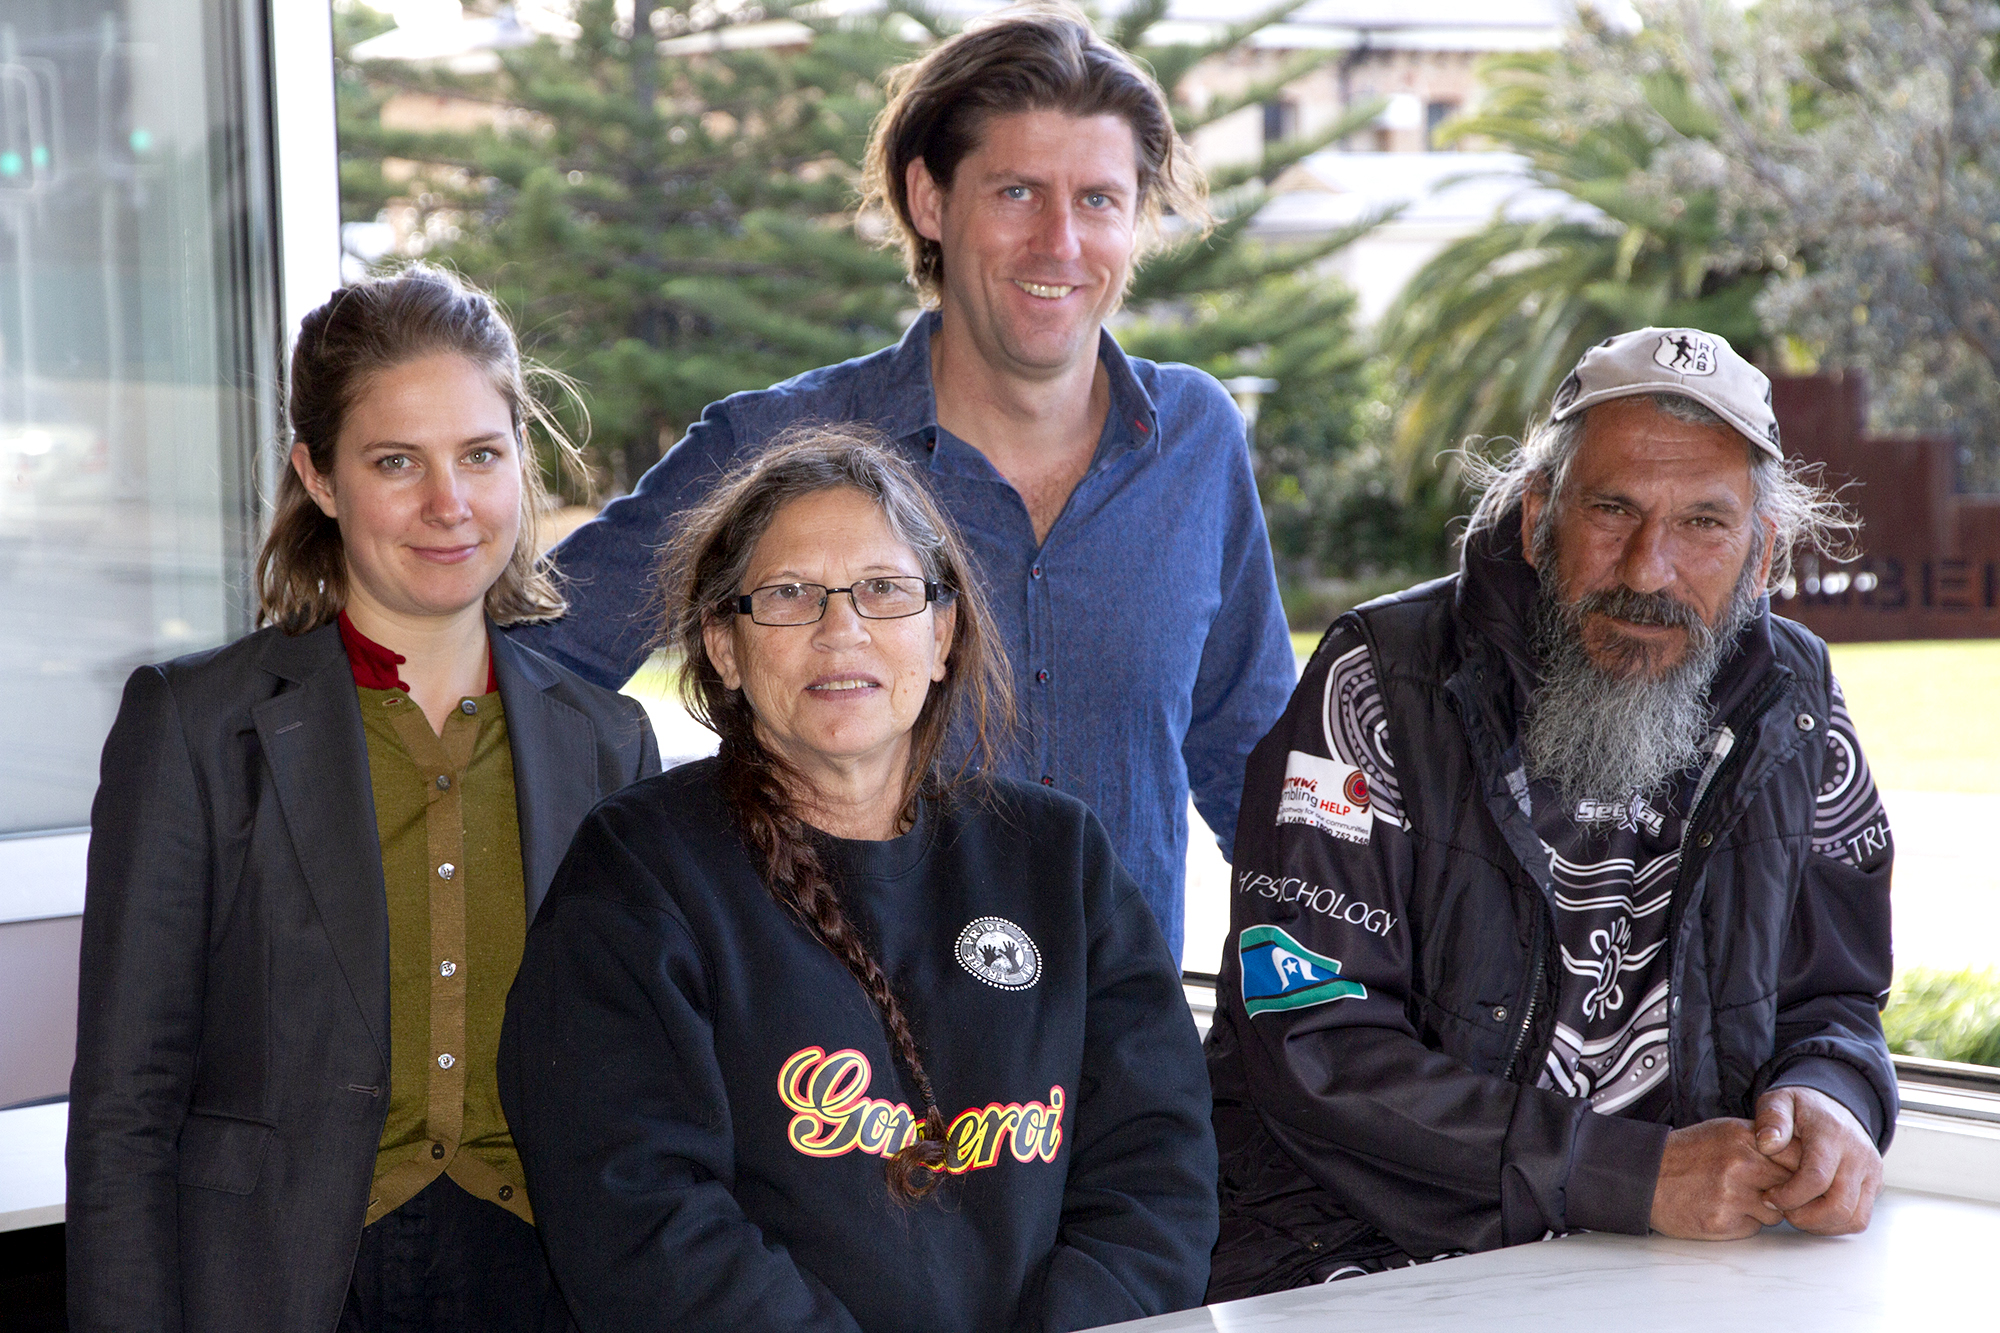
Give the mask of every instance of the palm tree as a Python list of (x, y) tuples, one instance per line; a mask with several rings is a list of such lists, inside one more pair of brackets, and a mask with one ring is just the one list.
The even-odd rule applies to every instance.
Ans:
[[(1652, 324), (1697, 326), (1722, 335), (1750, 355), (1765, 341), (1753, 304), (1770, 272), (1763, 268), (1729, 268), (1720, 264), (1718, 210), (1712, 194), (1668, 196), (1648, 185), (1648, 169), (1658, 145), (1656, 130), (1632, 114), (1592, 123), (1570, 111), (1582, 72), (1564, 51), (1543, 51), (1494, 57), (1481, 70), (1490, 92), (1479, 112), (1451, 127), (1454, 138), (1481, 138), (1525, 157), (1529, 178), (1588, 206), (1533, 220), (1494, 219), (1485, 229), (1450, 245), (1418, 272), (1383, 320), (1380, 339), (1403, 393), (1393, 446), (1407, 492), (1447, 519), (1458, 505), (1456, 450), (1518, 435), (1545, 406), (1562, 377), (1590, 345), (1617, 332)], [(1681, 80), (1663, 73), (1644, 80), (1644, 99), (1650, 110), (1683, 136), (1711, 137), (1714, 129)]]

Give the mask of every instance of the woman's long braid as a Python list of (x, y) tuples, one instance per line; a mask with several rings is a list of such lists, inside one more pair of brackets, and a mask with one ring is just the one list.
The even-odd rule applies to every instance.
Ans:
[(797, 815), (772, 763), (753, 739), (731, 737), (722, 745), (722, 789), (762, 867), (769, 890), (846, 966), (873, 1001), (881, 1015), (895, 1051), (913, 1079), (922, 1102), (923, 1121), (920, 1136), (888, 1159), (887, 1176), (891, 1197), (905, 1203), (919, 1200), (936, 1187), (949, 1163), (944, 1120), (905, 1013), (887, 977), (847, 915), (821, 857), (813, 833)]

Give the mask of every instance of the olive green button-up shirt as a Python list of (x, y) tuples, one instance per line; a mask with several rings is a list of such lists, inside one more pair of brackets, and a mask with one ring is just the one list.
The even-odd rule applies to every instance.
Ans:
[(506, 996), (520, 963), (526, 930), (523, 874), (512, 759), (499, 693), (463, 699), (438, 734), (404, 691), (356, 687), (363, 716), (388, 903), (391, 1061), (388, 1116), (378, 1153), (366, 1223), (373, 1223), (414, 1197), (440, 1175), (449, 1175), (462, 1189), (533, 1222), (520, 1161), (498, 1097), (496, 1063)]

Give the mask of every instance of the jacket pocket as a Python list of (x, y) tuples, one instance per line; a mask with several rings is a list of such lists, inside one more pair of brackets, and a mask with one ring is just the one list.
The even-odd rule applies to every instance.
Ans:
[(187, 1116), (179, 1141), (179, 1184), (237, 1195), (248, 1195), (255, 1187), (274, 1132), (272, 1125), (232, 1117), (193, 1112)]

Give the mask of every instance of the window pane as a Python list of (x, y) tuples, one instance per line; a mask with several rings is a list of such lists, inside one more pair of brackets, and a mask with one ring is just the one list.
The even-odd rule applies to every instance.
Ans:
[(262, 39), (243, 19), (259, 8), (184, 0), (7, 0), (0, 26), (0, 622), (8, 625), (8, 651), (0, 656), (0, 833), (85, 824), (95, 783), (97, 755), (132, 667), (222, 642), (247, 628), (245, 592), (255, 440), (269, 437), (276, 379), (269, 194), (263, 175), (265, 128), (261, 72), (245, 68)]

